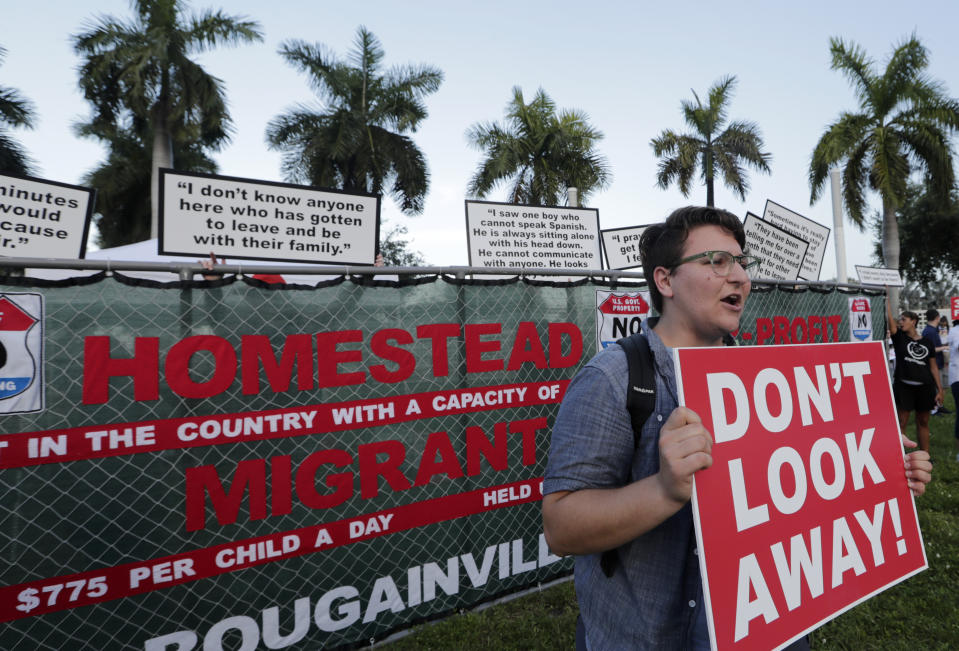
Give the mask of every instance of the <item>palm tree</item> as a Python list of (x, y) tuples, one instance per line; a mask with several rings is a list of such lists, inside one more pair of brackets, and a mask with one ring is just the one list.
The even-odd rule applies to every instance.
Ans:
[(151, 236), (156, 236), (159, 168), (174, 166), (174, 141), (201, 141), (214, 150), (229, 139), (229, 120), (222, 83), (188, 57), (219, 45), (263, 40), (257, 23), (208, 10), (198, 15), (184, 16), (181, 0), (132, 0), (135, 18), (127, 24), (109, 16), (98, 19), (84, 32), (74, 37), (74, 50), (86, 59), (80, 69), (80, 87), (86, 99), (92, 103), (94, 112), (91, 124), (96, 129), (129, 128), (136, 133), (150, 132), (152, 136), (151, 172)]
[[(945, 200), (954, 182), (950, 136), (959, 126), (959, 103), (945, 96), (941, 84), (927, 77), (928, 53), (914, 35), (894, 49), (883, 72), (877, 71), (874, 63), (860, 46), (835, 38), (831, 38), (832, 69), (841, 71), (853, 85), (859, 102), (859, 112), (843, 112), (837, 121), (829, 125), (813, 151), (809, 171), (812, 204), (821, 196), (831, 166), (842, 163), (842, 191), (847, 213), (853, 222), (862, 229), (866, 187), (879, 193), (882, 203), (882, 250), (885, 267), (899, 269), (900, 244), (896, 211), (906, 200), (909, 177), (915, 171), (923, 171), (932, 193)], [(891, 293), (893, 312), (898, 312), (898, 292), (894, 289)]]
[(411, 241), (405, 237), (408, 233), (408, 228), (401, 224), (395, 224), (380, 237), (379, 250), (385, 266), (401, 266), (412, 267), (425, 265), (425, 260), (422, 253), (411, 248)]
[[(34, 109), (31, 103), (20, 95), (16, 89), (0, 86), (0, 173), (30, 174), (33, 170), (32, 161), (21, 145), (8, 134), (7, 127), (17, 127), (34, 128)], [(6, 50), (0, 46), (0, 62), (5, 55)]]
[[(104, 133), (88, 123), (75, 126), (75, 131), (82, 137), (96, 138), (108, 146), (109, 151), (107, 159), (85, 175), (82, 183), (97, 190), (96, 209), (97, 245), (102, 248), (113, 247), (145, 240), (150, 237), (151, 219), (150, 189), (151, 185), (151, 134), (136, 134), (130, 129), (110, 129)], [(203, 143), (174, 140), (173, 145), (175, 159), (180, 170), (204, 173), (215, 173), (218, 165), (205, 153)]]
[[(933, 194), (925, 184), (910, 179), (904, 200), (896, 212), (896, 219), (900, 235), (900, 261), (899, 268), (903, 276), (919, 284), (929, 283), (938, 276), (959, 278), (959, 188), (955, 188), (946, 200)], [(880, 211), (874, 210), (868, 218), (869, 228), (874, 236), (873, 258), (878, 266), (884, 266), (882, 245), (883, 237), (883, 218)]]
[(708, 90), (708, 103), (704, 105), (694, 90), (695, 103), (683, 99), (681, 106), (685, 121), (695, 131), (690, 134), (679, 134), (667, 129), (650, 142), (655, 154), (660, 160), (657, 179), (658, 187), (665, 189), (676, 180), (684, 197), (689, 197), (692, 179), (698, 166), (707, 191), (706, 206), (714, 206), (714, 178), (717, 171), (722, 175), (723, 182), (744, 200), (749, 186), (743, 166), (748, 165), (761, 172), (770, 173), (771, 154), (762, 151), (764, 144), (758, 126), (748, 121), (733, 121), (726, 126), (728, 104), (736, 82), (735, 76), (726, 76)]
[(379, 194), (388, 186), (390, 194), (406, 214), (416, 214), (422, 211), (429, 178), (425, 157), (407, 133), (413, 133), (428, 114), (423, 98), (438, 89), (443, 79), (443, 72), (430, 66), (408, 66), (382, 70), (383, 48), (374, 35), (361, 26), (357, 30), (355, 44), (344, 62), (318, 44), (312, 45), (297, 40), (284, 42), (278, 52), (291, 65), (309, 76), (311, 85), (325, 104), (320, 110), (302, 105), (271, 120), (267, 128), (267, 139), (271, 148), (283, 152), (282, 172), (289, 182)]
[(469, 183), (467, 191), (473, 197), (485, 197), (500, 183), (510, 184), (509, 199), (512, 203), (556, 205), (566, 202), (568, 188), (578, 188), (580, 198), (584, 199), (592, 192), (607, 187), (612, 177), (606, 159), (594, 150), (596, 144), (604, 135), (588, 123), (588, 116), (579, 110), (563, 110), (558, 113), (555, 102), (540, 88), (530, 103), (526, 103), (520, 87), (513, 87), (513, 99), (506, 106), (506, 124), (478, 123), (470, 127), (466, 135), (471, 146), (484, 152), (485, 156)]

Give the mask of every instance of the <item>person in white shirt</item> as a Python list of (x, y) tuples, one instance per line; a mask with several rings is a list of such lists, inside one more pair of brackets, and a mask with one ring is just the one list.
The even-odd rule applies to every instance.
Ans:
[[(954, 400), (954, 403), (959, 407), (959, 326), (959, 318), (953, 321), (953, 326), (950, 330), (947, 339), (949, 362), (948, 379)], [(959, 462), (959, 414), (957, 412), (955, 428), (956, 461)]]

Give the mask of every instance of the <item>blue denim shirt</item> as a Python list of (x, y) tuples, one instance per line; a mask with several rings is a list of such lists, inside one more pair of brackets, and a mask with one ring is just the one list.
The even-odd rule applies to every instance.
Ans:
[[(702, 591), (691, 509), (689, 504), (651, 531), (618, 549), (619, 564), (612, 576), (607, 578), (600, 567), (600, 554), (576, 556), (574, 572), (577, 597), (591, 651), (611, 649), (686, 649), (694, 645), (693, 628), (703, 628)], [(628, 370), (624, 351), (615, 344), (600, 352), (579, 371), (568, 388), (554, 424), (543, 494), (592, 488), (619, 487), (659, 472), (659, 430), (678, 403), (672, 353), (655, 333), (644, 327), (656, 365), (656, 407), (643, 429), (639, 444), (636, 448), (625, 401)]]

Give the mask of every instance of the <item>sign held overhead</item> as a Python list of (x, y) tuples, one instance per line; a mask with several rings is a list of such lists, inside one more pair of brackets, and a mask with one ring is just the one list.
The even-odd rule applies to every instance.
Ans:
[(160, 178), (159, 254), (207, 256), (211, 251), (221, 257), (351, 265), (373, 265), (378, 247), (380, 199), (377, 195), (357, 194), (295, 185), (222, 176), (196, 174), (163, 169)]
[(607, 229), (601, 231), (603, 248), (606, 258), (607, 268), (612, 269), (623, 270), (640, 267), (642, 263), (639, 248), (640, 237), (647, 226), (635, 226), (625, 228)]
[(87, 237), (92, 216), (95, 193), (93, 189), (50, 181), (32, 177), (0, 174), (0, 255), (15, 257), (32, 257), (76, 259), (84, 257)]
[(904, 287), (904, 282), (898, 270), (894, 269), (886, 268), (871, 267), (856, 265), (856, 269), (859, 280), (862, 284), (869, 284), (890, 286), (897, 287)]
[(466, 204), (466, 223), (470, 266), (495, 268), (566, 269), (602, 269), (602, 262), (600, 248), (598, 210), (586, 208), (552, 207), (494, 203), (468, 200)]
[(773, 224), (765, 221), (751, 213), (747, 213), (744, 226), (748, 252), (762, 259), (762, 263), (754, 276), (784, 280), (797, 280), (809, 246), (808, 242)]
[(809, 246), (802, 264), (802, 269), (798, 276), (798, 280), (815, 281), (819, 280), (827, 240), (830, 232), (829, 228), (820, 224), (770, 200), (767, 200), (763, 216), (764, 220), (777, 226), (797, 237), (808, 242)]

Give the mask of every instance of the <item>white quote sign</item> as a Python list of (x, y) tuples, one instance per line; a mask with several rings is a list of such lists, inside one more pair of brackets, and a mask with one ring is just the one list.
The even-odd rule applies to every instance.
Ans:
[(763, 216), (764, 220), (773, 224), (801, 239), (808, 242), (809, 246), (798, 277), (799, 280), (814, 281), (819, 280), (826, 243), (830, 232), (829, 228), (803, 216), (770, 200), (767, 200)]
[(570, 270), (602, 269), (599, 233), (599, 218), (597, 209), (554, 207), (545, 207), (472, 201), (466, 201), (466, 223), (470, 266), (497, 268), (563, 269)]
[(379, 197), (245, 179), (160, 170), (160, 254), (207, 256), (212, 251), (219, 257), (352, 265), (373, 265), (376, 256), (379, 225)]
[(639, 248), (640, 237), (647, 226), (637, 226), (631, 227), (602, 230), (602, 241), (607, 263), (607, 268), (612, 269), (623, 270), (638, 267), (642, 264)]
[(13, 257), (84, 258), (88, 230), (92, 215), (95, 190), (31, 177), (23, 177), (0, 174), (0, 255)]
[(803, 261), (806, 255), (809, 243), (770, 223), (748, 212), (744, 224), (748, 252), (762, 259), (762, 263), (754, 276), (784, 280), (796, 280), (801, 270)]
[(898, 270), (886, 268), (869, 267), (856, 265), (856, 269), (859, 280), (862, 284), (869, 284), (899, 287), (903, 287), (904, 283)]

